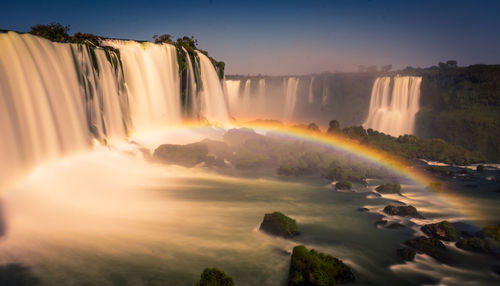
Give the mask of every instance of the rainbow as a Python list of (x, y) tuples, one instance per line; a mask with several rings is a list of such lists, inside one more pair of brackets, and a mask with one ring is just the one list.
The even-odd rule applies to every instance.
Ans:
[[(424, 190), (436, 195), (432, 199), (438, 199), (458, 210), (466, 218), (478, 220), (487, 220), (480, 212), (481, 206), (472, 204), (470, 198), (463, 197), (458, 195), (452, 190), (443, 185), (436, 185), (436, 180), (424, 172), (415, 168), (410, 164), (391, 154), (361, 144), (357, 141), (341, 136), (333, 134), (326, 134), (309, 130), (305, 128), (299, 128), (273, 122), (262, 122), (254, 121), (245, 123), (237, 122), (233, 122), (231, 127), (236, 128), (250, 128), (260, 133), (272, 132), (273, 133), (303, 140), (314, 143), (337, 150), (347, 152), (369, 162), (382, 166), (398, 175), (408, 179)], [(185, 128), (194, 129), (204, 129), (209, 126), (194, 123), (185, 125), (179, 129)]]

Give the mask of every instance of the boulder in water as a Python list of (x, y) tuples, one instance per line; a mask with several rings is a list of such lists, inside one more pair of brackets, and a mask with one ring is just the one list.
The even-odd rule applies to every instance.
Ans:
[(186, 167), (193, 167), (198, 164), (204, 162), (207, 158), (208, 152), (208, 148), (206, 144), (201, 142), (194, 143), (185, 145), (167, 144), (160, 145), (154, 152), (154, 158), (164, 163), (178, 165)]
[(403, 244), (416, 250), (424, 253), (432, 257), (441, 262), (447, 263), (450, 262), (450, 259), (446, 252), (447, 250), (443, 243), (439, 239), (435, 238), (429, 238), (422, 236), (414, 239), (408, 240)]
[(305, 246), (300, 245), (295, 247), (294, 247), (291, 260), (288, 283), (289, 286), (310, 285), (336, 285), (336, 283), (351, 282), (355, 280), (352, 270), (340, 260), (330, 255), (318, 252), (313, 249), (309, 251)]
[(337, 190), (351, 190), (352, 186), (352, 183), (344, 180), (345, 181), (340, 181), (336, 183), (335, 188)]
[(225, 272), (216, 268), (206, 268), (202, 273), (200, 279), (197, 283), (196, 286), (233, 286), (235, 285), (233, 280), (232, 277), (228, 276)]
[(442, 221), (442, 222), (431, 224), (427, 224), (421, 227), (421, 230), (426, 234), (431, 237), (432, 237), (447, 241), (455, 241), (458, 239), (457, 238), (453, 225), (447, 221)]
[(272, 213), (265, 214), (264, 218), (260, 226), (260, 230), (272, 235), (281, 236), (287, 238), (291, 238), (299, 234), (298, 228), (297, 224), (295, 220), (285, 215), (280, 212), (274, 212)]
[(391, 215), (404, 216), (408, 216), (423, 219), (425, 218), (419, 213), (418, 213), (416, 208), (411, 205), (407, 206), (399, 206), (387, 205), (384, 209), (383, 211), (388, 214)]
[(398, 183), (384, 183), (386, 184), (379, 185), (375, 190), (380, 193), (385, 194), (401, 194), (401, 185)]
[(396, 250), (397, 255), (401, 257), (403, 260), (408, 261), (413, 261), (415, 257), (416, 253), (413, 249), (408, 248), (404, 247)]
[(486, 243), (483, 239), (476, 237), (471, 237), (473, 238), (461, 239), (456, 243), (457, 247), (464, 250), (483, 253), (487, 253), (488, 252), (488, 248)]

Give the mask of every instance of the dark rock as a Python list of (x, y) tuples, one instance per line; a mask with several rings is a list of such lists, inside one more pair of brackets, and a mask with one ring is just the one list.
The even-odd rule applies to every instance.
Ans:
[(358, 211), (364, 212), (368, 212), (370, 210), (368, 208), (362, 207), (363, 208), (358, 208)]
[(407, 206), (399, 206), (387, 205), (384, 209), (383, 211), (388, 214), (390, 215), (405, 216), (409, 216), (417, 218), (424, 219), (422, 215), (418, 213), (416, 208), (411, 205)]
[(206, 268), (202, 273), (200, 279), (197, 283), (196, 286), (233, 286), (235, 285), (233, 280), (232, 277), (228, 276), (225, 272), (216, 268)]
[(410, 249), (405, 247), (403, 248), (397, 249), (396, 252), (403, 260), (408, 261), (413, 261), (415, 257), (416, 253), (413, 249)]
[(386, 220), (381, 220), (377, 221), (373, 224), (375, 224), (375, 226), (384, 226), (389, 222)]
[(352, 187), (352, 183), (348, 181), (340, 181), (336, 183), (335, 188), (337, 190), (350, 190)]
[(398, 229), (405, 228), (406, 226), (402, 224), (398, 223), (393, 223), (387, 226), (386, 227), (386, 228), (393, 229)]
[(385, 194), (401, 194), (401, 185), (398, 183), (386, 183), (377, 187), (375, 190), (380, 193)]
[(265, 214), (263, 221), (260, 226), (260, 230), (272, 235), (281, 236), (287, 238), (291, 238), (299, 234), (297, 225), (295, 220), (285, 215), (280, 212), (274, 212), (269, 214)]
[(206, 144), (202, 142), (193, 143), (185, 145), (165, 144), (159, 146), (154, 152), (154, 158), (155, 158), (164, 163), (170, 164), (174, 164), (186, 167), (193, 167), (198, 164), (204, 162), (207, 158), (208, 152), (208, 148)]
[(422, 236), (421, 237), (409, 240), (407, 240), (404, 244), (416, 250), (424, 253), (432, 257), (441, 262), (448, 263), (450, 262), (450, 259), (446, 252), (447, 250), (443, 243), (439, 239), (435, 238), (429, 238)]
[(473, 237), (473, 238), (464, 239), (460, 239), (456, 244), (457, 247), (462, 249), (464, 250), (483, 253), (487, 253), (488, 251), (487, 245), (485, 241), (485, 240), (482, 239), (477, 237)]
[(316, 285), (336, 285), (336, 283), (351, 282), (355, 280), (352, 270), (340, 260), (330, 255), (321, 253), (314, 250), (315, 249), (309, 251), (305, 246), (302, 245), (294, 247), (291, 260), (288, 283), (289, 286)]
[(421, 230), (426, 234), (431, 237), (432, 237), (447, 241), (456, 241), (457, 237), (454, 228), (450, 222), (446, 221), (442, 221), (442, 222), (431, 224), (427, 224), (421, 227)]

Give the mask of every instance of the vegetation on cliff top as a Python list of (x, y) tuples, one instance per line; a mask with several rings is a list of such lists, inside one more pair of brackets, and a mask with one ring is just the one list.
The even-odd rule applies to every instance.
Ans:
[(216, 268), (206, 268), (202, 273), (199, 281), (197, 282), (196, 286), (233, 286), (235, 285), (232, 277), (228, 276), (225, 272)]

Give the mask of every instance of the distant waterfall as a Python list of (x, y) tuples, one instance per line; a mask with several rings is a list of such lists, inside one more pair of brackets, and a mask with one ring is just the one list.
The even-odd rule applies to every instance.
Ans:
[(328, 102), (328, 92), (329, 94), (328, 86), (324, 80), (324, 84), (322, 92), (322, 97), (321, 104), (322, 106), (326, 106)]
[(364, 124), (365, 128), (370, 128), (395, 136), (406, 134), (413, 134), (415, 116), (419, 109), (420, 91), (421, 77), (403, 76), (396, 76), (394, 79), (391, 93), (391, 77), (381, 77), (376, 79), (373, 86), (371, 95), (370, 106), (368, 116)]
[(240, 80), (225, 80), (225, 85), (228, 101), (230, 111), (233, 116), (235, 112), (236, 112), (239, 107), (240, 103), (239, 93), (240, 89)]
[(247, 106), (247, 107), (252, 103), (251, 100), (251, 93), (250, 95), (251, 89), (251, 79), (247, 79), (245, 83), (243, 92), (242, 103), (243, 105), (241, 106)]
[(263, 113), (265, 111), (266, 107), (266, 83), (265, 79), (259, 79), (259, 82), (258, 98), (259, 111)]
[(310, 83), (309, 87), (308, 102), (309, 104), (313, 104), (314, 103), (313, 90), (314, 77), (312, 77)]
[(196, 84), (194, 71), (191, 59), (188, 53), (184, 47), (182, 49), (187, 60), (188, 67), (187, 70), (187, 80), (188, 84), (187, 89), (188, 94), (187, 95), (188, 100), (187, 105), (191, 110), (190, 110), (192, 115), (199, 116), (200, 111), (199, 100), (198, 102), (197, 92), (197, 88)]
[(287, 120), (292, 120), (293, 118), (293, 114), (294, 112), (297, 99), (297, 89), (299, 81), (299, 79), (294, 77), (291, 77), (286, 80), (284, 80), (285, 104), (284, 115), (284, 119)]
[[(112, 50), (75, 44), (57, 43), (29, 34), (19, 34), (15, 32), (0, 33), (0, 129), (2, 133), (0, 144), (0, 185), (8, 184), (25, 171), (38, 164), (91, 148), (94, 140), (105, 144), (117, 140), (125, 140), (132, 133), (153, 130), (182, 123), (181, 90), (176, 47), (165, 44), (141, 43), (133, 41), (105, 40), (101, 43), (119, 50), (119, 54)], [(229, 122), (229, 114), (221, 83), (211, 61), (203, 53), (197, 53), (201, 73), (200, 88), (195, 88), (194, 73), (190, 62), (188, 72), (192, 108), (201, 112), (208, 120), (223, 123)]]
[(202, 89), (200, 92), (201, 104), (201, 112), (208, 120), (220, 123), (227, 123), (230, 119), (228, 110), (221, 82), (213, 65), (208, 57), (204, 54), (196, 50), (196, 52), (200, 60), (201, 80), (203, 84)]

